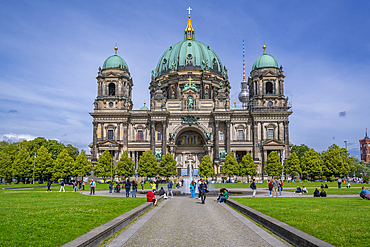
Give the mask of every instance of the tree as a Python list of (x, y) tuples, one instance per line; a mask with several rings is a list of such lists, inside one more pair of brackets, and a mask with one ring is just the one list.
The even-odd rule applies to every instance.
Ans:
[(47, 140), (43, 145), (47, 148), (49, 153), (51, 154), (53, 159), (55, 160), (58, 156), (65, 148), (64, 144), (57, 142), (59, 141), (53, 140)]
[(37, 151), (37, 153), (35, 161), (35, 167), (34, 174), (35, 172), (35, 177), (51, 177), (53, 170), (53, 161), (52, 156), (43, 145)]
[(128, 157), (128, 153), (125, 151), (122, 155), (115, 169), (115, 174), (121, 177), (130, 177), (134, 175), (134, 163), (131, 158)]
[(201, 164), (199, 166), (199, 175), (202, 177), (206, 177), (204, 178), (210, 177), (214, 177), (215, 175), (215, 173), (212, 162), (209, 155), (205, 155), (202, 159)]
[(370, 174), (370, 165), (364, 161), (362, 160), (355, 159), (354, 163), (355, 171), (355, 176), (358, 177), (362, 177), (362, 176)]
[(230, 153), (226, 155), (225, 160), (225, 162), (221, 169), (221, 173), (229, 175), (229, 181), (231, 176), (239, 175), (239, 164), (238, 164), (236, 159), (234, 156), (234, 152), (230, 152)]
[(99, 177), (103, 177), (104, 179), (111, 176), (111, 158), (112, 160), (111, 153), (110, 154), (109, 150), (105, 150), (101, 156), (100, 154), (98, 161), (93, 169), (94, 173), (95, 176)]
[(86, 152), (83, 150), (81, 150), (81, 152), (76, 158), (74, 162), (74, 172), (73, 176), (78, 177), (83, 177), (87, 175), (89, 175), (92, 170), (92, 165), (90, 161), (87, 158)]
[(66, 147), (66, 149), (68, 153), (68, 154), (73, 158), (74, 162), (79, 154), (79, 152), (78, 148), (74, 147), (70, 144), (69, 143)]
[(138, 165), (138, 175), (142, 177), (154, 177), (157, 175), (158, 171), (158, 165), (156, 157), (154, 155), (151, 150), (147, 150), (149, 151), (144, 152), (142, 156), (140, 157)]
[(332, 175), (342, 177), (348, 173), (351, 170), (349, 162), (350, 160), (348, 156), (347, 150), (342, 150), (338, 145), (334, 144), (330, 146), (329, 145), (328, 149), (321, 154), (321, 158), (323, 162), (323, 174), (326, 176), (330, 176)]
[(301, 146), (294, 145), (291, 150), (292, 152), (296, 153), (297, 157), (298, 157), (300, 161), (301, 159), (306, 152), (309, 151), (309, 147), (304, 144), (299, 145)]
[[(239, 175), (243, 177), (244, 176), (252, 176), (252, 177), (257, 175), (257, 164), (255, 164), (250, 152), (242, 157), (242, 161), (239, 164), (240, 170)], [(249, 178), (248, 181), (249, 183)]]
[(67, 177), (68, 176), (72, 175), (73, 169), (73, 160), (68, 153), (66, 149), (64, 149), (64, 150), (60, 152), (56, 159), (54, 160), (53, 165), (53, 177), (57, 178), (61, 178), (63, 179)]
[(11, 154), (8, 152), (9, 148), (9, 143), (8, 143), (4, 141), (0, 142), (0, 177), (6, 179), (4, 180), (8, 180), (12, 178), (12, 167), (13, 161), (11, 157)]
[(158, 174), (165, 177), (175, 176), (177, 174), (176, 167), (176, 161), (170, 153), (165, 154), (167, 155), (163, 155), (161, 160), (159, 164), (158, 170)]
[(268, 156), (266, 163), (266, 165), (264, 168), (264, 173), (265, 173), (270, 176), (281, 176), (283, 169), (283, 167), (279, 159), (279, 154), (278, 156), (277, 151), (272, 151)]
[(312, 177), (317, 176), (322, 174), (322, 162), (320, 158), (320, 154), (318, 153), (313, 149), (309, 149), (303, 156), (301, 162), (301, 173), (302, 177), (307, 178), (310, 174), (311, 176)]
[(293, 177), (296, 176), (302, 172), (301, 170), (300, 161), (296, 153), (294, 152), (292, 152), (290, 156), (285, 160), (284, 165), (284, 172), (285, 174), (289, 174)]
[(12, 174), (13, 177), (19, 179), (19, 178), (23, 178), (23, 182), (25, 178), (32, 178), (33, 176), (33, 160), (25, 148), (23, 148), (18, 151), (16, 155), (13, 163)]

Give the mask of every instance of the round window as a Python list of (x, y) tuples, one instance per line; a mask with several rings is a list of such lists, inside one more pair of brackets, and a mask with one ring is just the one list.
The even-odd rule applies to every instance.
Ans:
[(270, 100), (268, 103), (268, 106), (272, 106), (273, 104)]
[(163, 60), (163, 64), (167, 63), (167, 59), (165, 57)]
[(113, 107), (113, 102), (109, 102), (109, 107)]
[(188, 59), (192, 59), (192, 54), (188, 54), (187, 57)]

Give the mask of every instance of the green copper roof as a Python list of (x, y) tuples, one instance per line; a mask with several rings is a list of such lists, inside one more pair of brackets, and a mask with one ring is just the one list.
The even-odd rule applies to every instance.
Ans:
[(279, 68), (277, 60), (271, 55), (264, 53), (256, 59), (252, 66), (252, 70), (254, 70), (260, 68), (264, 68), (268, 67)]
[(208, 46), (201, 42), (194, 39), (185, 39), (169, 47), (164, 53), (159, 60), (157, 66), (153, 72), (153, 78), (169, 72), (173, 70), (175, 71), (180, 70), (208, 70), (211, 72), (217, 73), (224, 76), (224, 70), (221, 61), (215, 52)]
[(116, 54), (109, 57), (104, 61), (103, 65), (103, 69), (112, 68), (118, 68), (122, 69), (126, 68), (128, 72), (128, 67), (125, 61), (121, 57)]
[(234, 105), (229, 109), (234, 110), (240, 110), (240, 108), (236, 106), (236, 104), (234, 101)]
[(144, 102), (144, 106), (139, 109), (140, 110), (149, 110), (148, 107), (147, 108)]

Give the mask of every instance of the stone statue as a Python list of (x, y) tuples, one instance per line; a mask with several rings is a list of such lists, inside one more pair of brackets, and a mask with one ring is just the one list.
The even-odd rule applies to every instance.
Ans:
[(170, 134), (169, 132), (169, 139), (171, 143), (174, 139), (175, 133), (171, 132)]
[(162, 156), (162, 151), (158, 149), (156, 150), (155, 151), (155, 156), (157, 160), (160, 160)]
[(152, 78), (155, 78), (155, 71), (154, 70), (150, 71), (152, 72)]
[(207, 70), (208, 68), (208, 60), (203, 60), (202, 63), (202, 70)]
[(177, 69), (177, 61), (173, 61), (171, 67), (171, 71), (176, 71)]
[(228, 78), (228, 70), (224, 65), (225, 77), (226, 78)]
[(212, 132), (206, 132), (207, 139), (208, 143), (210, 141)]
[(193, 98), (189, 96), (187, 101), (189, 101), (187, 103), (188, 109), (193, 109)]
[(225, 160), (225, 158), (227, 154), (226, 150), (222, 149), (221, 151), (220, 149), (220, 158), (221, 160)]

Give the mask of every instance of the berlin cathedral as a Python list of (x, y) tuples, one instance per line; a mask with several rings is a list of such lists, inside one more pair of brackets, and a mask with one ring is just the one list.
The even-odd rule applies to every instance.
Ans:
[(213, 49), (209, 46), (195, 39), (194, 30), (192, 26), (189, 7), (188, 23), (184, 33), (184, 39), (177, 43), (169, 46), (160, 58), (156, 67), (151, 73), (151, 79), (149, 87), (150, 103), (137, 110), (133, 110), (132, 91), (134, 85), (127, 63), (116, 53), (119, 48), (115, 47), (115, 54), (107, 58), (99, 69), (96, 77), (98, 86), (97, 96), (94, 102), (94, 112), (89, 114), (93, 117), (93, 141), (90, 145), (91, 151), (91, 159), (93, 166), (105, 150), (109, 149), (116, 163), (126, 150), (137, 166), (138, 161), (143, 152), (151, 150), (158, 160), (169, 151), (177, 162), (178, 175), (188, 175), (190, 164), (195, 176), (204, 155), (210, 155), (216, 175), (220, 174), (220, 169), (228, 153), (233, 151), (238, 163), (246, 153), (250, 153), (258, 166), (257, 171), (260, 176), (269, 152), (277, 151), (282, 161), (290, 155), (291, 144), (289, 140), (289, 116), (292, 112), (288, 99), (284, 94), (284, 77), (283, 69), (274, 57), (265, 52), (266, 46), (263, 46), (263, 53), (253, 63), (250, 74), (247, 78), (243, 77), (239, 99), (242, 103), (242, 108), (230, 103), (230, 84), (227, 70)]

